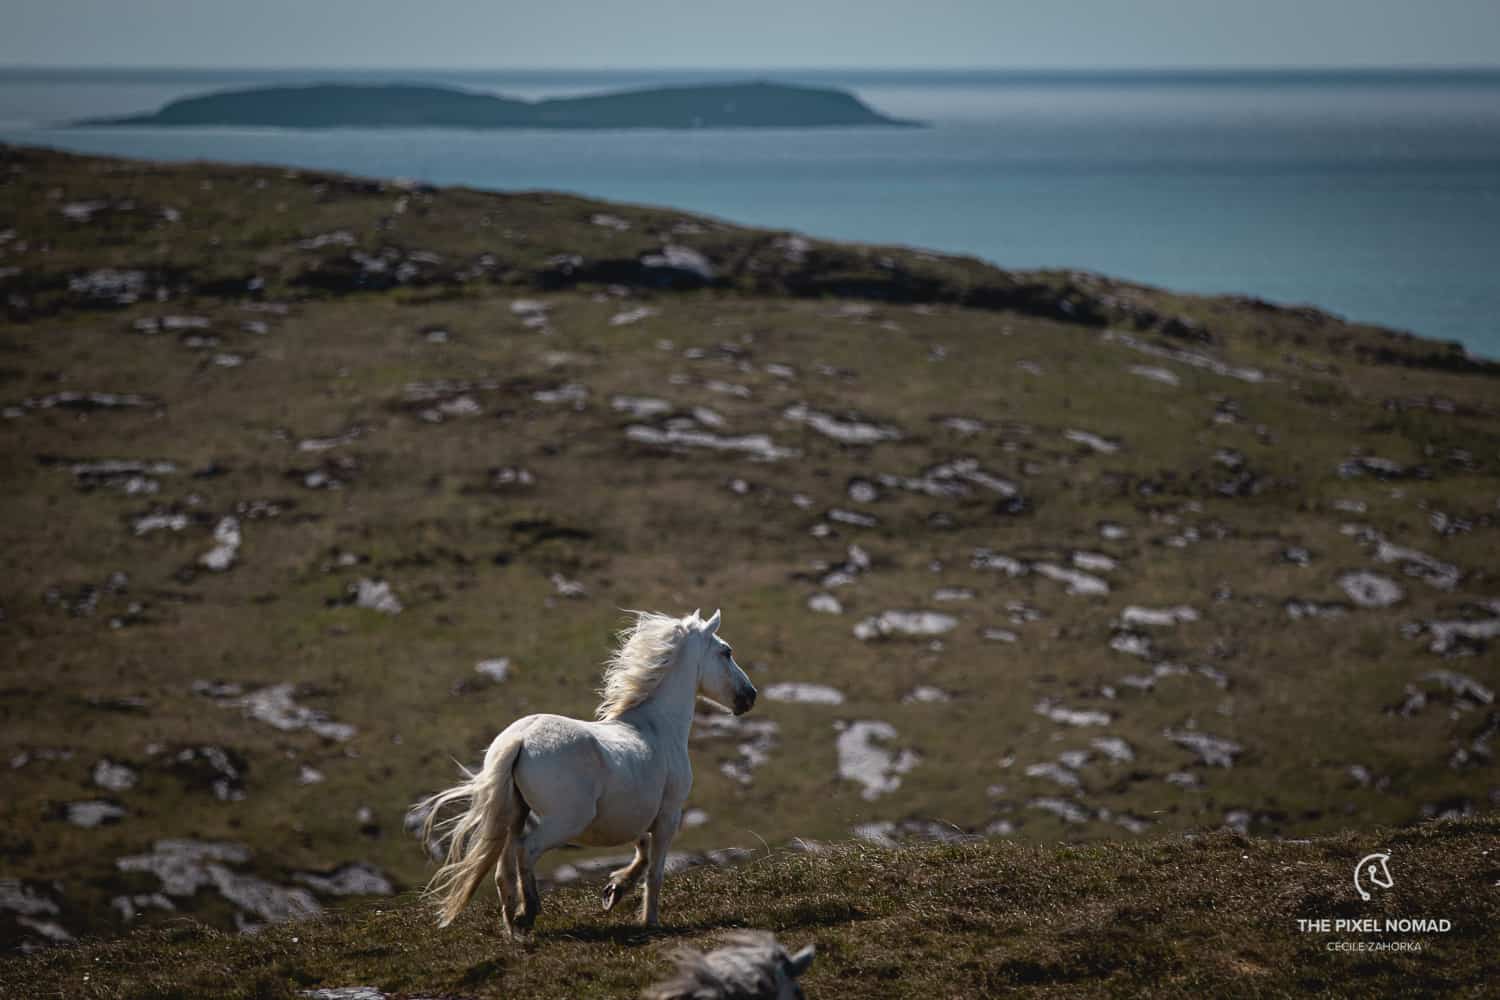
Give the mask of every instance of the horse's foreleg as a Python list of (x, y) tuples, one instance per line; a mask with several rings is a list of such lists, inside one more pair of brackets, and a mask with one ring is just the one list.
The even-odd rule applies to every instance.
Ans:
[(644, 875), (648, 862), (648, 835), (637, 842), (635, 849), (635, 856), (629, 864), (611, 873), (609, 881), (601, 892), (601, 901), (604, 911), (609, 912), (631, 891)]
[(548, 851), (578, 838), (594, 819), (595, 810), (592, 802), (585, 807), (576, 808), (567, 812), (559, 811), (540, 817), (538, 823), (522, 837), (518, 854), (523, 901), (515, 916), (514, 927), (523, 933), (531, 928), (541, 909), (539, 894), (536, 887), (534, 868), (540, 857)]
[(649, 872), (647, 877), (641, 914), (641, 925), (650, 927), (659, 925), (659, 900), (669, 848), (678, 828), (682, 810), (678, 807), (668, 812), (663, 812), (651, 828), (649, 842)]

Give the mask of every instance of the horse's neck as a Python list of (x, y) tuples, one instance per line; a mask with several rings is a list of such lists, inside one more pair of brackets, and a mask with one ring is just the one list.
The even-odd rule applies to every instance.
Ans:
[(697, 691), (697, 680), (691, 663), (678, 662), (647, 699), (624, 714), (621, 719), (643, 728), (653, 728), (667, 743), (687, 743), (693, 720)]

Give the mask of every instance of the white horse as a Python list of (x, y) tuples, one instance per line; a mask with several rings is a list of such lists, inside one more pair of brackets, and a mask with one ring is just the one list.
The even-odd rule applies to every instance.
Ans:
[[(439, 910), (441, 927), (453, 922), (491, 869), (499, 891), (506, 930), (513, 938), (526, 935), (541, 909), (533, 869), (544, 852), (568, 843), (599, 846), (635, 843), (635, 858), (612, 874), (600, 898), (608, 912), (647, 874), (641, 921), (646, 927), (659, 924), (659, 898), (667, 854), (693, 781), (687, 745), (698, 695), (743, 714), (754, 705), (757, 690), (732, 657), (732, 648), (717, 635), (721, 620), (718, 610), (706, 621), (696, 612), (684, 618), (640, 612), (605, 667), (602, 700), (593, 723), (542, 713), (513, 722), (490, 745), (478, 773), (464, 769), (465, 781), (414, 806), (426, 814), (421, 835), (429, 841), (435, 828), (451, 833), (445, 861), (426, 888)], [(437, 825), (438, 812), (453, 803), (467, 803), (466, 812)]]

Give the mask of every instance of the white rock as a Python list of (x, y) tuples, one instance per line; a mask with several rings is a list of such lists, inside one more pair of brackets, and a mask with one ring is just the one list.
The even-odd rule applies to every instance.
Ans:
[(238, 520), (233, 517), (224, 517), (217, 524), (214, 530), (215, 547), (203, 555), (199, 559), (199, 564), (213, 572), (223, 572), (228, 570), (234, 563), (242, 543), (242, 538)]
[(1170, 740), (1197, 754), (1204, 765), (1228, 768), (1233, 765), (1234, 758), (1243, 752), (1243, 747), (1233, 741), (1194, 730), (1168, 730), (1163, 733)]
[(1120, 451), (1118, 443), (1088, 431), (1073, 429), (1069, 429), (1064, 431), (1064, 437), (1068, 440), (1085, 446), (1097, 452), (1105, 454), (1112, 454)]
[(1025, 769), (1025, 773), (1028, 777), (1048, 779), (1068, 788), (1077, 788), (1081, 784), (1080, 780), (1074, 772), (1056, 763), (1050, 761), (1031, 765)]
[(1154, 366), (1134, 365), (1128, 370), (1133, 374), (1173, 387), (1180, 385), (1180, 378), (1173, 372), (1167, 369)]
[(1130, 627), (1169, 627), (1184, 623), (1197, 621), (1200, 616), (1194, 608), (1184, 605), (1161, 608), (1150, 608), (1132, 605), (1125, 608), (1120, 615), (1120, 624)]
[(96, 762), (92, 774), (94, 784), (112, 791), (119, 792), (127, 791), (135, 786), (139, 779), (138, 773), (130, 767), (105, 759)]
[(761, 434), (734, 436), (723, 436), (707, 431), (686, 430), (674, 428), (663, 430), (643, 425), (630, 425), (625, 431), (627, 439), (645, 444), (672, 447), (701, 448), (720, 451), (740, 452), (760, 461), (774, 461), (797, 456), (797, 450), (777, 446), (768, 436)]
[(807, 601), (808, 610), (828, 614), (842, 614), (844, 609), (842, 605), (836, 597), (827, 593), (818, 593), (809, 597)]
[(609, 325), (616, 327), (634, 324), (658, 314), (659, 310), (646, 306), (639, 306), (615, 314), (609, 320)]
[(1031, 567), (1039, 574), (1065, 584), (1069, 594), (1091, 596), (1108, 594), (1110, 590), (1109, 584), (1101, 578), (1089, 574), (1048, 563), (1036, 563)]
[(611, 408), (617, 411), (625, 412), (637, 419), (645, 419), (671, 412), (673, 408), (672, 404), (659, 398), (623, 395), (617, 395), (611, 398)]
[(510, 669), (510, 661), (508, 657), (501, 657), (481, 661), (475, 666), (475, 671), (497, 683), (507, 680)]
[(1394, 581), (1381, 575), (1365, 571), (1352, 571), (1339, 575), (1337, 582), (1355, 605), (1366, 608), (1382, 608), (1391, 606), (1401, 601), (1404, 597), (1404, 590)]
[(1071, 800), (1053, 797), (1042, 797), (1028, 801), (1028, 807), (1051, 813), (1066, 822), (1073, 824), (1086, 822), (1090, 817), (1089, 811), (1079, 804)]
[(1101, 726), (1110, 724), (1113, 720), (1111, 715), (1103, 711), (1070, 709), (1049, 700), (1045, 699), (1035, 704), (1035, 712), (1057, 723), (1074, 726)]
[(125, 815), (125, 810), (114, 803), (103, 801), (92, 800), (66, 803), (65, 816), (70, 823), (83, 828), (92, 828), (115, 821)]
[(284, 731), (307, 729), (327, 739), (346, 742), (356, 734), (355, 726), (330, 721), (326, 713), (300, 705), (293, 698), (294, 686), (288, 682), (256, 690), (230, 703), (241, 708), (249, 717)]
[(402, 604), (387, 581), (361, 578), (354, 585), (354, 603), (358, 607), (392, 615), (398, 614), (404, 609)]
[(844, 695), (837, 689), (824, 685), (799, 682), (783, 682), (768, 686), (762, 690), (766, 698), (773, 701), (831, 705), (838, 705), (844, 702)]
[(839, 734), (836, 743), (839, 777), (863, 785), (862, 798), (871, 801), (900, 787), (902, 775), (908, 772), (920, 762), (920, 757), (909, 748), (896, 752), (881, 745), (895, 740), (899, 734), (893, 726), (883, 721), (856, 721), (845, 726)]
[(1135, 757), (1134, 750), (1127, 741), (1119, 737), (1098, 737), (1090, 740), (1090, 745), (1102, 753), (1111, 760), (1123, 763), (1133, 761)]
[(805, 404), (800, 403), (785, 409), (782, 414), (785, 419), (804, 424), (823, 435), (845, 444), (869, 445), (884, 441), (900, 439), (901, 433), (896, 428), (857, 420), (841, 418), (808, 408)]
[(864, 640), (893, 636), (910, 637), (929, 637), (945, 634), (957, 626), (957, 618), (948, 614), (930, 611), (889, 610), (875, 617), (866, 619), (855, 626), (854, 631), (855, 637)]

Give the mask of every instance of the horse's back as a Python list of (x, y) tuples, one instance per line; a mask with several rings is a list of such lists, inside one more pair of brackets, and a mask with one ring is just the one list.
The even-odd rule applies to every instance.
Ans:
[(661, 760), (637, 729), (617, 723), (594, 723), (543, 713), (519, 720), (505, 731), (517, 735), (522, 743), (513, 774), (516, 786), (532, 811), (545, 816), (555, 811), (569, 813), (581, 808), (596, 818), (579, 840), (584, 843), (611, 844), (633, 841), (642, 835), (659, 810), (665, 777)]
[(546, 814), (558, 797), (586, 794), (596, 798), (602, 789), (604, 777), (600, 753), (588, 722), (551, 714), (536, 714), (516, 721), (497, 738), (496, 743), (508, 742), (511, 737), (519, 738), (521, 745), (514, 768), (513, 777), (522, 795), (536, 812)]

